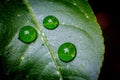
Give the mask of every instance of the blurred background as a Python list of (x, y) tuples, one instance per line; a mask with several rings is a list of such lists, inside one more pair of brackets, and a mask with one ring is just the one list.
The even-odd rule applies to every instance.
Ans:
[(97, 20), (100, 25), (103, 32), (105, 47), (104, 61), (101, 71), (100, 75), (98, 80), (120, 80), (120, 29), (119, 31), (120, 23), (120, 16), (119, 12), (120, 4), (117, 0), (88, 0), (97, 18)]

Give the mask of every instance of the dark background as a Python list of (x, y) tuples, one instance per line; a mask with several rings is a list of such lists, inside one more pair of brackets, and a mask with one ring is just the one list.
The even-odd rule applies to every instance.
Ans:
[(98, 22), (100, 25), (103, 32), (105, 47), (104, 61), (103, 64), (99, 78), (99, 80), (120, 80), (120, 28), (119, 30), (120, 24), (120, 13), (119, 15), (120, 9), (120, 3), (116, 0), (88, 0), (97, 18)]

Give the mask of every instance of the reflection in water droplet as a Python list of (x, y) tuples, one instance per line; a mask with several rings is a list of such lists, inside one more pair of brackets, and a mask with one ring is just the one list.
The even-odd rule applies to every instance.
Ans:
[(37, 37), (37, 32), (33, 27), (29, 26), (24, 26), (24, 27), (20, 29), (19, 35), (19, 39), (24, 42), (29, 43), (34, 41)]
[(63, 44), (59, 47), (58, 51), (58, 55), (61, 60), (66, 62), (70, 61), (74, 59), (76, 55), (76, 48), (74, 44), (68, 42)]
[(44, 18), (43, 23), (44, 27), (50, 30), (52, 30), (58, 27), (59, 23), (58, 19), (54, 16), (48, 16)]

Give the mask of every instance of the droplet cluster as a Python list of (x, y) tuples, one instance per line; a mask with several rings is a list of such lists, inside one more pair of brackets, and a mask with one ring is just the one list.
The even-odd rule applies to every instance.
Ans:
[[(61, 60), (65, 62), (67, 62), (72, 61), (75, 57), (77, 52), (76, 47), (73, 43), (67, 42), (66, 42), (61, 45), (60, 46), (58, 50), (58, 55), (60, 59)], [(37, 35), (38, 35), (37, 31), (34, 27), (30, 26), (25, 26), (21, 28), (19, 32), (19, 38), (22, 42), (26, 43), (30, 43), (35, 41), (37, 39)], [(54, 16), (53, 16), (49, 15), (51, 16), (46, 16), (43, 20), (43, 25), (45, 28), (49, 30), (53, 30), (57, 28), (59, 24), (59, 20)]]

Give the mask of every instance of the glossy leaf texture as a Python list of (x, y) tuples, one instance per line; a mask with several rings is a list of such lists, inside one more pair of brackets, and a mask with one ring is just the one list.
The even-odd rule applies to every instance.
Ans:
[[(102, 32), (97, 22), (93, 12), (87, 0), (22, 0), (1, 0), (0, 3), (0, 62), (2, 78), (4, 78), (7, 80), (97, 80), (97, 79), (99, 75), (103, 60), (104, 48), (102, 33)], [(66, 42), (74, 44), (76, 47), (76, 55), (74, 59), (68, 62), (61, 61), (58, 55), (58, 50), (60, 46), (64, 43), (68, 43)], [(25, 43), (18, 39), (19, 37), (19, 33), (20, 29), (25, 26), (31, 26), (36, 30), (38, 34), (37, 38), (34, 42), (30, 43)], [(54, 29), (50, 30), (44, 27), (43, 22), (44, 18), (48, 16), (54, 16), (58, 19), (59, 23), (58, 26)]]

